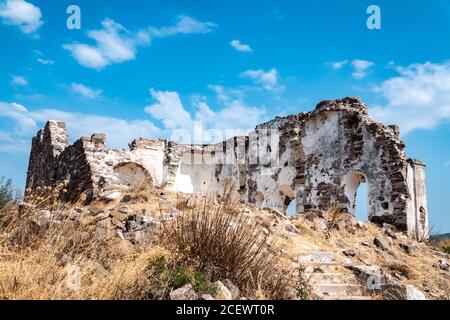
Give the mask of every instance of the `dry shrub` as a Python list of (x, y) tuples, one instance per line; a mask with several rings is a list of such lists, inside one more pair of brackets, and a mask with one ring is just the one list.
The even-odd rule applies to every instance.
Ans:
[(205, 199), (202, 205), (197, 204), (190, 211), (185, 213), (172, 222), (166, 225), (162, 234), (164, 244), (171, 250), (179, 254), (178, 263), (191, 266), (195, 269), (205, 273), (212, 280), (218, 280), (229, 279), (245, 292), (252, 294), (259, 292), (266, 298), (281, 299), (292, 298), (294, 290), (293, 285), (295, 278), (294, 272), (286, 265), (278, 254), (279, 250), (273, 242), (269, 243), (268, 239), (261, 231), (261, 227), (257, 225), (252, 217), (236, 210), (234, 206), (225, 204), (214, 205)]
[(329, 239), (333, 230), (338, 229), (338, 224), (344, 216), (346, 212), (345, 209), (342, 208), (338, 206), (332, 206), (331, 208), (326, 211), (324, 215), (327, 220), (326, 239)]
[(435, 246), (439, 249), (448, 254), (450, 254), (450, 239), (446, 240), (443, 240), (436, 243)]
[(392, 272), (397, 272), (402, 275), (406, 277), (408, 279), (412, 279), (416, 277), (416, 274), (408, 265), (397, 262), (395, 262), (387, 265), (388, 270), (389, 270)]

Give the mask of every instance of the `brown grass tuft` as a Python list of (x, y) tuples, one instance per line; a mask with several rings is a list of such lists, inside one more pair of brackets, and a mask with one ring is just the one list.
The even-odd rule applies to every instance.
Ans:
[(162, 234), (164, 244), (170, 249), (179, 253), (179, 264), (194, 266), (196, 270), (204, 272), (213, 280), (230, 279), (243, 290), (249, 293), (253, 293), (259, 290), (269, 294), (268, 298), (283, 299), (292, 297), (293, 292), (294, 272), (282, 263), (277, 246), (262, 233), (261, 227), (257, 225), (252, 217), (237, 210), (235, 206), (222, 203), (218, 205), (211, 204), (205, 198), (203, 204), (194, 206), (190, 211), (185, 213), (173, 222), (166, 225)]

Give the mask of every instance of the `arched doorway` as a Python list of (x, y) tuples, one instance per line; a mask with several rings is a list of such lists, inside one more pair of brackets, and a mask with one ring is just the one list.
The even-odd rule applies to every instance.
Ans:
[(351, 171), (345, 176), (344, 181), (344, 191), (346, 196), (348, 200), (347, 209), (348, 207), (348, 212), (352, 214), (362, 221), (368, 221), (368, 189), (367, 180), (364, 174), (360, 171)]
[(284, 212), (283, 213), (288, 216), (292, 216), (296, 214), (297, 212), (297, 208), (296, 204), (295, 193), (293, 187), (290, 185), (285, 184), (279, 186), (278, 191), (281, 197), (282, 202), (284, 198), (284, 204), (283, 202), (282, 208)]
[(153, 183), (151, 176), (146, 169), (142, 166), (136, 163), (132, 162), (126, 162), (118, 164), (114, 168), (114, 174), (118, 179), (120, 184), (133, 188), (144, 186), (152, 185)]

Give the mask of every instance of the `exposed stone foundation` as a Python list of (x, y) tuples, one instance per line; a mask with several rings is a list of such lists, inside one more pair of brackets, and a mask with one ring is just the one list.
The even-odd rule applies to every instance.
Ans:
[(428, 233), (428, 220), (425, 181), (425, 167), (420, 161), (407, 159), (397, 126), (385, 126), (372, 120), (368, 115), (366, 106), (357, 98), (346, 98), (341, 100), (323, 101), (311, 112), (277, 118), (259, 126), (247, 136), (234, 138), (214, 145), (181, 145), (163, 140), (137, 139), (130, 144), (130, 148), (120, 150), (107, 148), (104, 134), (95, 134), (90, 138), (82, 138), (69, 146), (64, 122), (49, 121), (33, 140), (27, 180), (27, 195), (33, 194), (37, 187), (55, 186), (63, 181), (67, 182), (66, 201), (84, 200), (88, 202), (97, 197), (120, 189), (149, 183), (177, 192), (209, 194), (216, 196), (229, 196), (234, 199), (285, 212), (292, 201), (296, 200), (296, 213), (303, 213), (310, 210), (325, 210), (333, 205), (341, 206), (351, 213), (355, 213), (356, 194), (360, 183), (367, 183), (369, 220), (378, 224), (389, 223), (417, 238), (424, 239)]

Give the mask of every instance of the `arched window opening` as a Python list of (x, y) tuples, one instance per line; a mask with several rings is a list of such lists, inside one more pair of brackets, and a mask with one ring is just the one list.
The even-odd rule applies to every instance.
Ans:
[(367, 180), (363, 173), (359, 171), (352, 171), (344, 178), (345, 188), (345, 194), (348, 200), (348, 211), (362, 221), (368, 221), (368, 187), (366, 182)]
[(367, 183), (363, 182), (362, 181), (357, 191), (356, 197), (355, 208), (356, 216), (359, 221), (367, 221), (369, 220), (368, 207), (368, 198), (367, 187)]
[(287, 216), (291, 217), (295, 215), (296, 215), (297, 211), (297, 203), (295, 198), (291, 200), (287, 208), (286, 213)]

